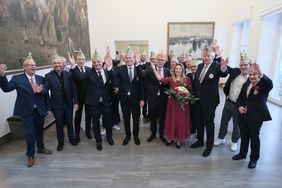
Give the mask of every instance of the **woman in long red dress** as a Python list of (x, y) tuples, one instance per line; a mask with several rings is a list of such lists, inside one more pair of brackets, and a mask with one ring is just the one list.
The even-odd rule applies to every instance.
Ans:
[[(190, 108), (189, 104), (180, 105), (175, 102), (171, 97), (169, 97), (167, 105), (164, 133), (167, 139), (167, 145), (169, 145), (174, 141), (176, 141), (176, 147), (179, 149), (181, 146), (181, 142), (184, 140), (189, 139), (190, 135)], [(189, 88), (189, 91), (191, 91), (192, 86), (189, 78), (185, 76), (185, 70), (183, 65), (178, 63), (175, 67), (173, 73), (172, 71), (172, 76), (164, 78), (161, 78), (158, 74), (154, 68), (153, 68), (155, 75), (158, 80), (164, 84), (165, 84), (169, 85), (170, 89), (174, 89), (176, 87), (181, 86), (185, 86)]]

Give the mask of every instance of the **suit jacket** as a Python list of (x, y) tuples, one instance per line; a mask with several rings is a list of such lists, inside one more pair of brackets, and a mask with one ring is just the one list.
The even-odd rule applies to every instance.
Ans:
[(101, 80), (97, 73), (97, 72), (93, 67), (92, 69), (88, 69), (87, 72), (88, 90), (86, 96), (85, 103), (89, 105), (99, 105), (97, 104), (102, 103), (105, 105), (109, 105), (111, 104), (110, 95), (110, 87), (112, 78), (111, 71), (108, 71), (104, 69), (105, 77), (106, 77), (106, 81), (105, 83), (101, 82)]
[(220, 64), (216, 61), (214, 60), (207, 71), (203, 80), (200, 84), (199, 78), (203, 68), (204, 67), (204, 63), (199, 64), (196, 72), (195, 77), (194, 83), (195, 89), (194, 93), (196, 97), (199, 97), (200, 99), (199, 103), (204, 106), (217, 106), (219, 103), (219, 94), (218, 87), (220, 77), (225, 77), (228, 75), (228, 71), (224, 72), (221, 71), (221, 69)]
[[(32, 116), (33, 111), (35, 106), (37, 108), (38, 112), (41, 116), (45, 116), (50, 109), (50, 106), (48, 106), (49, 102), (48, 104), (49, 97), (48, 92), (34, 93), (28, 77), (23, 73), (24, 74), (14, 75), (11, 79), (9, 83), (6, 76), (0, 77), (1, 83), (1, 87), (4, 92), (9, 92), (15, 89), (16, 89), (17, 93), (17, 97), (15, 102), (14, 113), (15, 116), (22, 116), (20, 117)], [(35, 75), (36, 84), (39, 85), (43, 85), (44, 83), (44, 77), (37, 75)]]
[(83, 99), (86, 94), (88, 87), (88, 82), (86, 78), (87, 78), (87, 72), (92, 69), (90, 67), (84, 66), (85, 70), (84, 74), (83, 72), (82, 74), (78, 66), (74, 67), (76, 68), (70, 69), (71, 74), (72, 73), (74, 81), (75, 82), (77, 91), (78, 97), (79, 100)]
[(130, 95), (135, 102), (139, 102), (140, 98), (142, 94), (141, 92), (142, 82), (141, 84), (142, 80), (141, 66), (134, 66), (134, 77), (132, 81), (133, 82), (130, 82), (127, 65), (123, 65), (116, 67), (114, 74), (114, 87), (120, 88), (119, 89), (120, 97), (123, 102), (130, 91)]
[[(166, 97), (168, 96), (164, 93), (166, 87), (167, 89), (168, 87), (169, 86), (160, 83), (155, 76), (155, 75), (151, 66), (148, 66), (146, 70), (142, 72), (142, 76), (144, 77), (144, 87), (142, 87), (143, 91), (140, 93), (145, 94), (140, 98), (144, 99), (144, 95), (145, 95), (147, 100), (150, 101), (155, 101), (158, 96), (158, 92), (160, 92), (160, 95)], [(164, 77), (169, 77), (170, 75), (170, 70), (166, 68), (163, 68), (163, 71)]]
[(186, 76), (189, 77), (190, 80), (192, 85), (192, 93), (194, 93), (195, 83), (194, 79), (195, 81), (195, 78), (194, 78), (192, 73), (187, 73)]
[(247, 111), (246, 116), (247, 116), (249, 120), (256, 122), (261, 122), (271, 120), (271, 116), (268, 109), (267, 105), (266, 105), (269, 92), (273, 87), (272, 81), (265, 75), (264, 74), (260, 81), (254, 86), (258, 89), (255, 89), (256, 91), (251, 90), (247, 98), (247, 90), (250, 84), (251, 84), (249, 80), (248, 80), (244, 83), (238, 99), (238, 106), (242, 106), (247, 108)]
[(229, 77), (226, 82), (224, 87), (223, 90), (227, 98), (228, 94), (229, 96), (230, 88), (231, 84), (234, 79), (241, 74), (241, 72), (239, 68), (234, 68), (228, 67), (228, 72), (230, 76)]
[(51, 93), (51, 105), (52, 109), (60, 109), (64, 107), (65, 105), (73, 107), (73, 104), (78, 104), (78, 100), (76, 88), (75, 83), (73, 79), (73, 77), (71, 73), (66, 71), (63, 71), (63, 77), (64, 85), (65, 97), (63, 92), (62, 91), (60, 82), (56, 72), (53, 70), (51, 71), (45, 75), (47, 88), (50, 89)]

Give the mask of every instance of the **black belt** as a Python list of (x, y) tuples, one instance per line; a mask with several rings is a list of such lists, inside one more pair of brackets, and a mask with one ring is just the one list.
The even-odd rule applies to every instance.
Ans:
[(237, 103), (232, 101), (228, 98), (227, 101), (228, 101), (233, 104), (236, 105), (237, 105)]

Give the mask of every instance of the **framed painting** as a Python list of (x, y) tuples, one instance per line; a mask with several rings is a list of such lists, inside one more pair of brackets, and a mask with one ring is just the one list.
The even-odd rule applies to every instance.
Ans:
[(21, 57), (26, 57), (29, 51), (31, 52), (39, 68), (47, 66), (50, 61), (52, 55), (55, 51), (59, 54), (66, 57), (68, 51), (74, 53), (80, 49), (83, 51), (87, 59), (90, 59), (90, 48), (88, 22), (87, 4), (87, 0), (5, 0), (1, 0), (0, 3), (0, 63), (5, 63), (8, 67), (8, 72), (12, 73), (21, 70), (22, 66), (18, 61)]
[(209, 45), (210, 46), (213, 40), (214, 36), (214, 27), (215, 23), (213, 22), (168, 22), (167, 33), (167, 53), (169, 54), (170, 51), (173, 51), (176, 56), (178, 57), (192, 49), (196, 58), (201, 58), (201, 47), (205, 45)]

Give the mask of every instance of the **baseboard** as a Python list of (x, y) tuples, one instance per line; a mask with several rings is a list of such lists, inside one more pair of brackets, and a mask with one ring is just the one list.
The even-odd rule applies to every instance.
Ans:
[(13, 138), (11, 134), (12, 133), (9, 133), (1, 137), (0, 138), (0, 146), (1, 146), (8, 142), (12, 140)]

